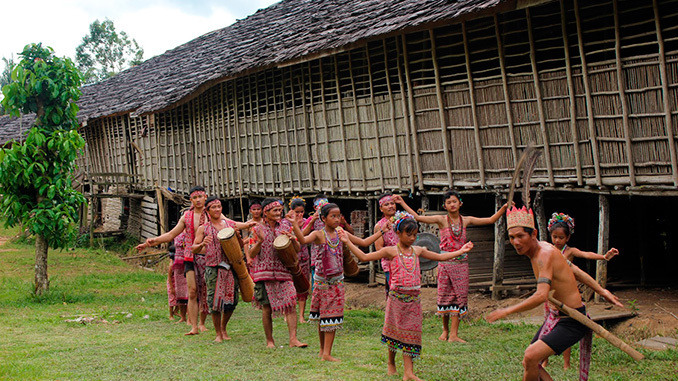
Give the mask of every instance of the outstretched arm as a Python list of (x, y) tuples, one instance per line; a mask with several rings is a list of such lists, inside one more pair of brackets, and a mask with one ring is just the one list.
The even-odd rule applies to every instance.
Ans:
[(176, 226), (168, 232), (161, 235), (162, 236), (148, 238), (145, 242), (135, 247), (139, 251), (146, 249), (144, 248), (155, 246), (162, 243), (169, 242), (183, 232), (186, 226), (185, 225), (184, 217), (182, 216)]
[(319, 244), (322, 242), (315, 242), (319, 239), (317, 237), (318, 235), (316, 231), (309, 232), (311, 233), (305, 236), (303, 231), (299, 227), (295, 215), (294, 211), (290, 211), (286, 216), (287, 220), (292, 224), (293, 232), (297, 240), (299, 245), (303, 245), (311, 243), (315, 243)]
[(416, 221), (428, 224), (437, 224), (440, 228), (444, 227), (444, 216), (422, 216), (417, 213), (405, 202), (401, 196), (395, 194), (394, 201), (402, 207), (406, 212), (410, 214), (414, 217)]
[(369, 237), (364, 239), (359, 238), (352, 234), (348, 232), (346, 232), (349, 238), (353, 243), (362, 247), (367, 247), (376, 241), (383, 236), (387, 227), (380, 227), (379, 231), (378, 231)]
[(619, 298), (612, 294), (609, 290), (605, 289), (597, 282), (587, 273), (569, 261), (568, 260), (568, 265), (570, 265), (576, 279), (588, 286), (611, 303), (619, 307), (624, 307), (622, 303), (619, 300)]
[(601, 255), (593, 252), (583, 251), (573, 247), (571, 247), (569, 251), (573, 256), (581, 258), (596, 260), (609, 260), (620, 253), (618, 250), (612, 247), (605, 255)]
[(421, 247), (421, 250), (418, 255), (422, 257), (430, 260), (441, 261), (445, 261), (459, 256), (469, 252), (473, 247), (473, 243), (469, 241), (463, 245), (461, 249), (453, 252), (442, 252), (439, 254), (429, 250), (425, 247)]
[(342, 242), (361, 262), (377, 260), (384, 258), (391, 258), (392, 256), (390, 253), (391, 250), (387, 247), (383, 248), (380, 250), (366, 254), (356, 246), (351, 240), (348, 233), (344, 231), (338, 231), (338, 234)]
[(469, 216), (465, 216), (464, 219), (467, 223), (467, 225), (484, 225), (493, 224), (501, 218), (505, 214), (508, 207), (508, 203), (505, 203), (497, 212), (490, 217), (481, 218)]
[(256, 222), (251, 220), (247, 222), (243, 222), (231, 220), (234, 224), (237, 229), (242, 230), (247, 230), (253, 227), (258, 224)]

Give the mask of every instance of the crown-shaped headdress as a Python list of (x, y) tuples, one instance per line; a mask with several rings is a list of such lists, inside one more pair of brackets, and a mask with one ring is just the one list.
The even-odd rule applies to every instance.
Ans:
[(519, 208), (513, 206), (507, 210), (507, 230), (516, 227), (523, 227), (535, 229), (535, 224), (533, 211), (530, 207), (530, 178), (534, 169), (537, 160), (542, 152), (537, 150), (529, 143), (517, 164), (511, 183), (508, 200), (509, 206), (512, 201), (515, 188), (515, 184), (519, 176), (521, 168), (523, 173), (522, 184), (522, 195), (523, 207)]
[(414, 216), (406, 212), (402, 211), (396, 211), (396, 213), (391, 217), (391, 221), (393, 225), (393, 231), (397, 231), (399, 226), (401, 222), (407, 219), (414, 219)]

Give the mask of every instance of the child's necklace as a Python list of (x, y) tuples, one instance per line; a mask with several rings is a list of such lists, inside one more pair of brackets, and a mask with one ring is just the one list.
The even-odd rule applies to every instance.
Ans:
[(323, 232), (324, 234), (325, 240), (330, 249), (334, 251), (338, 248), (340, 241), (338, 234), (334, 241), (331, 239), (325, 228), (323, 228)]
[(463, 228), (463, 221), (461, 216), (459, 216), (459, 220), (460, 220), (459, 224), (453, 224), (449, 214), (448, 215), (448, 223), (450, 226), (451, 231), (454, 237), (458, 238), (462, 232)]
[[(408, 273), (413, 273), (416, 269), (417, 262), (416, 261), (416, 256), (414, 252), (414, 249), (412, 249), (411, 255), (408, 255), (404, 254), (399, 243), (395, 246), (397, 246), (397, 250), (401, 264)], [(404, 258), (406, 257), (413, 260), (411, 267), (410, 267), (406, 264)]]

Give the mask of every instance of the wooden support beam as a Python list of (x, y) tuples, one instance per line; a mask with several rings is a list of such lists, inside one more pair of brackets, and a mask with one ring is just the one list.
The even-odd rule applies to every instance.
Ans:
[[(492, 282), (492, 300), (498, 300), (501, 296), (501, 287), (503, 286), (504, 272), (505, 244), (506, 234), (506, 219), (503, 215), (494, 225), (494, 256)], [(504, 201), (501, 194), (497, 193), (495, 196), (495, 210), (499, 210), (503, 205)]]
[[(609, 247), (609, 232), (610, 212), (609, 201), (607, 195), (598, 195), (599, 205), (599, 218), (598, 241), (598, 253), (604, 255), (607, 251)], [(602, 260), (598, 260), (596, 266), (596, 281), (604, 288), (606, 287), (607, 277), (607, 261)], [(600, 295), (595, 294), (595, 301), (600, 303)]]
[(671, 163), (674, 186), (678, 186), (678, 158), (672, 118), (672, 106), (670, 98), (669, 81), (667, 70), (666, 53), (660, 20), (660, 13), (657, 0), (653, 0), (653, 5), (657, 38), (659, 50), (659, 63), (660, 75), (662, 86), (662, 94), (665, 119), (665, 128)]
[[(407, 103), (408, 107), (404, 107), (404, 114), (407, 120), (407, 116), (409, 113), (409, 121), (408, 130), (410, 134), (410, 138), (413, 143), (413, 150), (412, 150), (415, 161), (414, 165), (417, 171), (418, 187), (421, 191), (424, 189), (422, 169), (419, 153), (417, 133), (416, 113), (413, 94), (413, 89), (410, 76), (409, 63), (407, 48), (406, 35), (401, 36), (402, 42), (402, 54), (404, 67), (401, 71), (400, 59), (398, 59), (398, 66), (399, 78), (401, 82), (401, 90), (403, 93), (403, 99), (406, 93), (408, 101)], [(404, 71), (405, 79), (405, 86), (403, 86), (402, 76), (401, 75)], [(398, 57), (401, 57), (400, 46), (398, 43)]]
[(257, 166), (257, 162), (261, 162), (257, 158), (257, 152), (261, 152), (261, 141), (257, 142), (255, 139), (254, 122), (254, 118), (253, 95), (256, 91), (252, 90), (252, 75), (247, 75), (247, 89), (242, 90), (247, 93), (248, 103), (249, 103), (250, 119), (249, 124), (247, 118), (247, 104), (243, 103), (243, 108), (244, 122), (247, 127), (248, 123), (252, 133), (250, 140), (250, 144), (247, 145), (252, 147), (253, 161), (252, 165), (254, 176), (254, 187), (250, 187), (250, 192), (259, 193), (264, 193), (265, 184), (260, 189), (259, 174), (264, 175), (263, 166), (260, 172)]
[(570, 131), (572, 136), (577, 182), (579, 186), (583, 185), (583, 177), (581, 159), (581, 152), (579, 144), (579, 135), (577, 129), (577, 117), (574, 81), (572, 73), (571, 58), (569, 48), (569, 43), (567, 29), (567, 17), (566, 19), (564, 0), (560, 0), (561, 20), (561, 31), (563, 38), (564, 53), (566, 66), (566, 71), (568, 87), (568, 95), (570, 106)]
[[(292, 69), (288, 69), (289, 74), (290, 92), (292, 96), (292, 102), (291, 106), (292, 114), (292, 122), (293, 134), (295, 142), (294, 142), (296, 158), (296, 168), (298, 192), (300, 195), (304, 191), (302, 183), (301, 167), (301, 163), (299, 145), (299, 135), (296, 117), (297, 109), (294, 101), (295, 97), (294, 78), (293, 79)], [(287, 125), (287, 112), (285, 99), (284, 98), (285, 116), (285, 125)], [(304, 98), (303, 87), (301, 87), (301, 97)], [(292, 161), (290, 158), (289, 163), (291, 172)], [(307, 172), (310, 174), (310, 164)], [(284, 76), (283, 78), (283, 89), (284, 87)], [(283, 97), (286, 92), (287, 91), (283, 91)], [(309, 164), (308, 160), (306, 164)], [(288, 142), (289, 144), (289, 137)]]
[(500, 30), (498, 18), (497, 14), (494, 15), (495, 34), (499, 59), (502, 82), (502, 86), (507, 123), (509, 131), (509, 139), (511, 146), (511, 152), (513, 159), (514, 168), (518, 161), (517, 145), (515, 139), (513, 116), (511, 105), (510, 98), (506, 67), (502, 37)]
[[(342, 153), (345, 170), (347, 190), (351, 194), (351, 185), (352, 179), (349, 171), (348, 158), (348, 151), (346, 145), (346, 134), (344, 121), (342, 96), (340, 88), (340, 83), (337, 54), (333, 56), (335, 80), (335, 85), (338, 107), (339, 125), (341, 136), (343, 152)], [(364, 177), (364, 172), (363, 175), (363, 185), (365, 188)], [(362, 155), (360, 158), (362, 164)]]
[[(286, 151), (289, 159), (290, 152), (289, 147), (289, 141), (287, 140), (286, 127), (286, 121), (282, 124), (286, 141), (286, 145), (285, 150), (281, 149), (282, 144), (281, 129), (278, 116), (279, 111), (277, 105), (276, 94), (276, 90), (266, 86), (267, 124), (269, 136), (271, 140), (273, 129), (275, 126), (275, 133), (277, 140), (276, 146), (278, 154), (278, 172), (280, 180), (280, 194), (284, 195), (287, 190), (285, 188), (285, 182), (283, 172), (283, 157), (282, 153)], [(289, 179), (290, 186), (289, 191), (294, 193), (293, 178), (291, 170), (291, 161), (288, 159), (287, 172), (287, 176)], [(271, 91), (273, 99), (273, 106), (275, 117), (272, 119), (269, 117), (270, 113), (269, 108), (269, 91)], [(276, 83), (276, 79), (273, 75), (273, 78), (269, 78), (265, 77), (265, 84)], [(285, 95), (284, 88), (281, 93), (283, 98), (283, 112), (286, 116)], [(271, 151), (273, 150), (273, 144), (270, 139)], [(274, 123), (270, 123), (273, 119)], [(270, 156), (273, 160), (273, 155)], [(273, 187), (275, 190), (275, 183)]]
[(547, 220), (543, 202), (543, 192), (538, 191), (535, 196), (533, 203), (533, 209), (536, 222), (539, 234), (539, 239), (543, 241), (549, 241), (548, 237)]
[(628, 101), (626, 97), (626, 88), (622, 65), (621, 42), (619, 18), (618, 0), (613, 0), (613, 9), (615, 29), (615, 39), (616, 69), (617, 85), (622, 108), (622, 118), (624, 133), (624, 139), (626, 147), (626, 159), (628, 163), (628, 172), (630, 184), (632, 186), (636, 186), (635, 169), (633, 156), (633, 152), (631, 130), (629, 124), (629, 108)]
[[(233, 194), (242, 197), (244, 190), (242, 178), (242, 169), (243, 163), (241, 155), (242, 149), (240, 143), (240, 134), (238, 122), (237, 103), (235, 80), (230, 85), (232, 89), (233, 115), (233, 134), (235, 142), (237, 162), (238, 163), (232, 167), (236, 168), (237, 165), (238, 181), (238, 191)], [(227, 106), (228, 115), (229, 125), (231, 118), (230, 111), (231, 113), (230, 103), (228, 108)]]
[(160, 227), (160, 233), (161, 235), (167, 232), (167, 224), (165, 212), (165, 203), (163, 197), (162, 192), (160, 188), (156, 188), (156, 197), (158, 208)]
[[(364, 49), (367, 62), (369, 86), (370, 92), (370, 104), (374, 121), (374, 127), (373, 127), (375, 134), (377, 156), (380, 185), (381, 192), (384, 192), (385, 188), (384, 186), (383, 161), (381, 153), (381, 140), (379, 132), (379, 120), (375, 103), (374, 92), (374, 86), (372, 68), (369, 48), (367, 44)], [(396, 164), (399, 168), (399, 160), (396, 161)], [(388, 69), (386, 69), (386, 75), (388, 78)], [(396, 160), (397, 158), (397, 149), (396, 152)], [(398, 179), (399, 183), (400, 179)]]
[[(398, 179), (397, 181), (399, 189), (403, 189), (401, 162), (398, 146), (399, 147), (396, 121), (395, 117), (396, 115), (394, 95), (391, 82), (389, 62), (388, 58), (387, 39), (383, 39), (382, 44), (384, 59), (386, 81), (388, 93), (391, 131), (393, 139), (393, 147), (396, 172)], [(410, 179), (410, 190), (412, 193), (414, 189), (413, 182), (413, 170), (409, 171)], [(408, 148), (408, 159), (411, 164), (411, 156)], [(403, 102), (403, 109), (405, 109), (404, 104), (404, 95), (400, 97)], [(407, 116), (403, 115), (403, 119), (407, 120)], [(406, 136), (405, 140), (409, 142), (409, 138)]]
[[(313, 153), (318, 151), (318, 132), (315, 123), (315, 114), (313, 100), (313, 93), (310, 61), (307, 64), (307, 71), (309, 78), (308, 90), (309, 98), (309, 105), (306, 104), (306, 86), (304, 72), (300, 70), (300, 74), (302, 82), (302, 101), (304, 112), (304, 120), (310, 120), (309, 126), (304, 126), (306, 131), (307, 141), (307, 147), (309, 179), (309, 188), (320, 193), (322, 181), (320, 177), (320, 165), (318, 160), (314, 158)], [(311, 131), (313, 131), (314, 140), (313, 143), (313, 149), (311, 142)], [(310, 108), (310, 116), (306, 117), (307, 108)], [(314, 160), (313, 164), (310, 163)]]
[(329, 142), (330, 138), (329, 133), (329, 120), (326, 106), (325, 95), (325, 89), (323, 73), (323, 68), (322, 59), (318, 61), (319, 65), (320, 80), (321, 88), (321, 102), (323, 113), (324, 119), (325, 141), (327, 150), (328, 170), (328, 174), (330, 181), (330, 188), (332, 195), (335, 191), (334, 180), (334, 174), (332, 162), (331, 157), (331, 151)]
[[(368, 227), (369, 231), (368, 236), (374, 231), (375, 219), (375, 209), (374, 200), (370, 199), (366, 199), (368, 214)], [(370, 261), (369, 271), (368, 286), (377, 286), (376, 279), (376, 267), (377, 261)]]
[[(529, 41), (530, 49), (530, 58), (536, 98), (537, 99), (539, 119), (544, 151), (544, 158), (546, 163), (550, 186), (554, 186), (555, 184), (552, 162), (550, 148), (550, 141), (546, 125), (546, 119), (544, 107), (538, 68), (536, 64), (536, 52), (534, 40), (530, 8), (525, 8)], [(529, 184), (524, 185), (529, 187)]]
[[(355, 122), (358, 139), (357, 143), (358, 147), (359, 157), (362, 173), (361, 177), (363, 186), (363, 191), (367, 191), (367, 181), (366, 183), (367, 172), (364, 161), (363, 147), (362, 146), (363, 141), (361, 131), (359, 111), (358, 104), (358, 98), (356, 94), (356, 89), (354, 76), (353, 71), (352, 59), (352, 55), (351, 51), (348, 52), (349, 70), (349, 76), (350, 78), (355, 118)], [(375, 116), (375, 124), (376, 122), (376, 114)], [(338, 71), (336, 72), (337, 76), (338, 76)], [(335, 60), (336, 63), (336, 57)]]
[(581, 20), (579, 12), (579, 0), (574, 0), (574, 7), (576, 23), (577, 27), (578, 45), (581, 63), (581, 67), (583, 79), (584, 89), (586, 100), (588, 126), (589, 128), (589, 138), (591, 146), (592, 159), (594, 164), (596, 184), (600, 187), (602, 184), (602, 176), (600, 162), (600, 156), (594, 117), (589, 75), (588, 74), (588, 69), (582, 31)]
[[(449, 147), (450, 137), (447, 128), (447, 122), (444, 99), (441, 84), (440, 72), (437, 55), (435, 35), (433, 29), (429, 29), (429, 38), (431, 45), (431, 59), (433, 63), (436, 88), (436, 96), (438, 104), (438, 111), (443, 151), (443, 156), (447, 177), (451, 188), (453, 185), (452, 168), (450, 160), (453, 153)], [(479, 157), (479, 166), (481, 183), (484, 187), (484, 171), (482, 161)], [(479, 149), (479, 136), (477, 133), (477, 122), (475, 112), (474, 119), (476, 130), (476, 149)], [(469, 84), (472, 107), (474, 107), (473, 97), (472, 84)], [(483, 151), (477, 151), (481, 156)], [(470, 80), (470, 67), (468, 73)], [(463, 21), (461, 25), (466, 25)], [(466, 38), (464, 33), (464, 39)]]

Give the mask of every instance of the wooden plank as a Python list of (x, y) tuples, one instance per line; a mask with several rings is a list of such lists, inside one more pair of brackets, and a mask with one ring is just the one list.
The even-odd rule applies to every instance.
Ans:
[(548, 132), (546, 128), (546, 120), (540, 81), (538, 68), (536, 64), (536, 51), (534, 41), (533, 31), (530, 8), (525, 8), (529, 41), (530, 49), (530, 58), (532, 69), (532, 73), (537, 101), (540, 126), (544, 148), (544, 158), (546, 162), (549, 179), (549, 185), (554, 186), (555, 184), (552, 163)]
[(574, 0), (574, 7), (577, 30), (579, 52), (581, 61), (581, 68), (586, 100), (588, 127), (589, 127), (589, 138), (591, 146), (592, 157), (595, 171), (595, 179), (598, 186), (602, 186), (602, 177), (600, 165), (600, 156), (595, 125), (589, 75), (588, 74), (588, 68), (584, 46), (583, 36), (580, 16), (579, 11), (579, 0)]
[[(269, 92), (271, 86), (265, 85), (266, 119), (266, 124), (268, 131), (272, 173), (275, 173), (274, 166), (275, 164), (273, 158), (273, 143), (272, 138), (273, 134), (273, 130), (275, 127), (275, 134), (277, 142), (276, 146), (278, 155), (277, 154), (278, 173), (280, 180), (280, 194), (285, 194), (285, 183), (282, 165), (282, 157), (280, 129), (278, 122), (278, 113), (277, 102), (275, 98), (275, 91), (272, 92), (273, 100), (273, 111), (275, 116), (272, 124), (271, 121), (269, 109), (270, 108), (268, 91)], [(271, 78), (270, 82), (267, 76), (268, 72), (264, 72), (264, 81), (266, 84), (275, 83), (275, 78)], [(271, 178), (273, 192), (275, 192), (276, 186), (274, 177)], [(292, 182), (291, 171), (289, 174), (289, 181)]]
[[(356, 90), (353, 72), (353, 62), (351, 51), (349, 51), (348, 54), (349, 70), (349, 74), (351, 85), (353, 102), (353, 106), (355, 117), (355, 122), (358, 139), (357, 143), (360, 165), (362, 172), (361, 176), (363, 187), (362, 191), (367, 191), (367, 183), (366, 181), (367, 173), (364, 161), (364, 156), (362, 146), (362, 141), (363, 141), (361, 132), (360, 119), (358, 105), (358, 99), (356, 95)], [(335, 68), (337, 60), (335, 55)], [(339, 84), (337, 81), (337, 89), (339, 89)], [(338, 75), (338, 69), (335, 74)], [(343, 120), (343, 111), (341, 114)], [(375, 116), (375, 125), (376, 123), (376, 114)]]
[[(332, 168), (331, 153), (329, 142), (329, 122), (326, 105), (325, 98), (325, 88), (323, 74), (323, 67), (322, 60), (318, 60), (319, 67), (321, 90), (321, 102), (324, 119), (324, 125), (327, 151), (328, 168), (329, 172), (328, 174), (330, 181), (330, 189), (333, 194), (335, 190), (334, 183), (334, 177)], [(312, 76), (311, 81), (312, 83)]]
[(674, 186), (678, 186), (678, 155), (676, 147), (676, 143), (673, 131), (672, 111), (672, 105), (670, 99), (669, 80), (667, 70), (666, 53), (660, 21), (660, 15), (657, 0), (653, 0), (653, 5), (655, 20), (655, 24), (659, 49), (659, 63), (660, 75), (662, 86), (662, 94), (665, 119), (665, 128), (672, 170), (672, 177)]
[(566, 70), (568, 89), (568, 95), (570, 106), (570, 131), (572, 136), (577, 182), (579, 186), (583, 185), (583, 177), (581, 159), (581, 152), (579, 144), (579, 136), (576, 123), (577, 116), (575, 91), (574, 81), (572, 73), (571, 60), (569, 48), (569, 43), (567, 29), (567, 20), (566, 18), (564, 0), (560, 0), (561, 20), (561, 31), (563, 38), (564, 53), (566, 66)]
[[(302, 104), (304, 111), (304, 120), (309, 120), (309, 126), (305, 128), (307, 139), (308, 168), (309, 172), (309, 186), (311, 190), (321, 191), (322, 180), (320, 177), (320, 164), (318, 159), (314, 160), (313, 165), (310, 164), (313, 159), (313, 152), (315, 152), (317, 158), (318, 150), (318, 132), (315, 123), (315, 112), (313, 102), (313, 91), (310, 61), (307, 64), (307, 72), (309, 77), (308, 90), (310, 107), (306, 103), (305, 91), (306, 87), (305, 76), (303, 71), (300, 72), (302, 81), (302, 87), (304, 94), (302, 97)], [(313, 132), (314, 140), (314, 149), (312, 149), (311, 138), (311, 131)], [(310, 116), (307, 116), (307, 107), (310, 108)]]
[[(601, 194), (598, 198), (599, 202), (599, 219), (598, 242), (598, 253), (604, 255), (609, 247), (609, 234), (610, 212), (609, 201), (606, 195)], [(596, 281), (604, 288), (606, 287), (607, 279), (607, 261), (602, 260), (598, 260), (596, 266)], [(600, 295), (595, 294), (595, 301), (598, 302), (601, 300)]]
[[(408, 58), (406, 36), (402, 35), (401, 37), (403, 62), (404, 68), (401, 69), (400, 61), (398, 58), (398, 70), (401, 90), (403, 93), (403, 104), (406, 92), (408, 101), (407, 106), (409, 107), (403, 107), (405, 119), (407, 119), (407, 114), (409, 114), (409, 123), (407, 126), (410, 133), (410, 137), (414, 148), (409, 152), (412, 152), (414, 157), (414, 167), (416, 168), (418, 179), (418, 187), (421, 191), (424, 189), (422, 169), (419, 153), (417, 134), (416, 113), (414, 103), (413, 93), (409, 67), (409, 62)], [(398, 57), (401, 57), (400, 44), (396, 44), (398, 49)], [(403, 86), (402, 73), (404, 71), (406, 86)]]
[[(297, 122), (297, 117), (296, 106), (294, 101), (295, 97), (294, 80), (292, 70), (288, 69), (289, 73), (290, 93), (292, 96), (292, 125), (295, 143), (296, 164), (297, 182), (297, 190), (300, 194), (304, 192), (302, 182), (300, 155), (299, 144), (299, 136)], [(283, 91), (283, 104), (285, 108), (285, 122), (287, 119), (287, 111), (286, 106), (285, 95), (286, 91)], [(301, 97), (304, 98), (303, 90), (302, 86), (302, 92)], [(290, 160), (290, 167), (292, 164), (292, 160)], [(284, 87), (284, 77), (283, 79), (283, 89)], [(310, 174), (310, 166), (309, 169), (309, 176)]]
[[(503, 215), (494, 225), (494, 258), (492, 272), (492, 287), (501, 287), (503, 283), (504, 277), (505, 240), (506, 234), (506, 219)], [(499, 210), (503, 205), (503, 199), (500, 193), (496, 193), (495, 196), (495, 210)], [(499, 289), (492, 288), (492, 300), (498, 300), (501, 294), (500, 294)]]
[(615, 29), (615, 39), (616, 69), (617, 85), (622, 108), (622, 117), (624, 133), (624, 139), (626, 147), (626, 157), (628, 165), (629, 179), (631, 186), (635, 186), (636, 184), (632, 144), (631, 130), (629, 124), (629, 107), (625, 92), (626, 88), (622, 66), (621, 42), (619, 20), (618, 0), (613, 0), (613, 10)]
[(164, 199), (161, 191), (160, 188), (156, 188), (156, 195), (159, 215), (160, 229), (160, 233), (161, 235), (167, 232), (167, 224), (164, 205), (165, 205)]
[[(394, 92), (393, 94), (390, 74), (390, 70), (388, 61), (388, 53), (386, 39), (382, 39), (382, 44), (384, 59), (385, 71), (390, 111), (390, 122), (393, 140), (393, 146), (395, 159), (396, 172), (398, 179), (398, 188), (403, 190), (401, 162), (398, 147), (399, 147), (397, 129), (395, 116), (396, 112), (395, 107)], [(414, 191), (413, 171), (409, 171), (410, 179), (410, 192)], [(408, 148), (408, 159), (411, 164), (411, 156)], [(400, 96), (402, 101), (404, 106), (404, 96)], [(407, 120), (407, 116), (403, 115), (404, 119)], [(405, 139), (409, 142), (409, 137)], [(382, 165), (382, 172), (383, 170), (383, 163)]]
[[(374, 95), (374, 86), (372, 68), (368, 45), (366, 45), (364, 49), (367, 62), (368, 76), (370, 95), (370, 104), (374, 121), (374, 128), (375, 136), (379, 175), (380, 187), (382, 193), (385, 189), (383, 169), (384, 161), (382, 158), (381, 149), (381, 138), (379, 132), (380, 130), (379, 125), (379, 121)], [(388, 78), (388, 69), (386, 69), (386, 75)], [(398, 159), (397, 150), (396, 151), (396, 159)], [(399, 170), (398, 172), (398, 177), (400, 176)], [(399, 166), (399, 162), (395, 165)], [(397, 181), (400, 182), (400, 177)], [(366, 176), (365, 172), (364, 176)]]
[[(237, 164), (238, 176), (239, 190), (237, 194), (240, 196), (242, 196), (244, 192), (244, 187), (242, 177), (243, 161), (241, 156), (242, 148), (240, 142), (240, 130), (239, 126), (238, 105), (238, 99), (236, 89), (236, 84), (234, 80), (231, 84), (233, 100), (233, 108), (234, 134), (236, 145), (238, 162)], [(245, 149), (245, 153), (248, 157), (248, 148), (246, 145)], [(250, 187), (250, 180), (248, 179), (248, 187)], [(248, 159), (247, 168), (249, 168), (249, 157)], [(249, 169), (248, 171), (248, 176), (249, 178)], [(245, 135), (246, 137), (246, 130)]]
[[(341, 135), (341, 140), (343, 151), (343, 160), (346, 173), (346, 179), (347, 189), (348, 193), (351, 193), (351, 183), (353, 179), (349, 170), (348, 161), (348, 152), (346, 146), (346, 140), (344, 120), (343, 111), (343, 103), (340, 89), (340, 85), (338, 63), (337, 55), (333, 56), (335, 79), (335, 85), (337, 100), (338, 108), (339, 124)], [(364, 180), (364, 172), (363, 175), (363, 186), (365, 185)], [(328, 150), (328, 155), (332, 156), (329, 151)], [(362, 156), (360, 159), (362, 163)]]
[[(450, 137), (447, 130), (448, 123), (446, 118), (445, 105), (443, 97), (443, 92), (441, 87), (440, 70), (438, 62), (435, 37), (433, 29), (429, 29), (429, 38), (431, 45), (431, 58), (433, 63), (436, 88), (436, 96), (438, 104), (438, 114), (440, 126), (442, 144), (444, 152), (444, 162), (448, 180), (450, 187), (453, 185), (452, 168), (450, 161), (453, 153), (449, 147), (449, 143)], [(482, 161), (482, 147), (479, 146), (479, 136), (477, 133), (476, 138), (476, 147), (479, 158), (479, 166), (481, 183), (484, 187), (484, 173)], [(469, 79), (471, 75), (467, 55), (467, 67)], [(472, 107), (474, 107), (473, 102), (472, 85), (470, 85)], [(477, 120), (474, 112), (474, 119), (477, 131)], [(463, 27), (466, 22), (462, 22)], [(464, 39), (466, 38), (464, 33)]]

